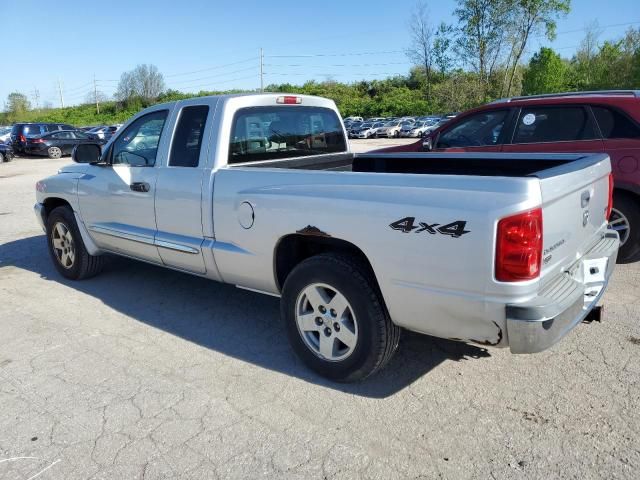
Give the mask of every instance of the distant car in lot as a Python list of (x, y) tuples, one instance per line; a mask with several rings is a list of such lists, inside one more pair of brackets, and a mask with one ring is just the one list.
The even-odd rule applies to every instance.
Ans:
[(385, 152), (399, 151), (416, 152), (421, 151), (448, 152), (569, 153), (584, 152), (608, 154), (611, 161), (614, 183), (614, 200), (612, 213), (609, 219), (611, 228), (617, 230), (620, 236), (621, 246), (618, 257), (618, 262), (627, 263), (640, 260), (640, 91), (609, 91), (575, 92), (518, 97), (499, 100), (460, 114), (428, 133), (423, 140), (412, 144), (381, 150)]
[(65, 155), (70, 155), (76, 145), (87, 143), (107, 143), (103, 140), (98, 140), (79, 130), (66, 130), (48, 133), (35, 137), (28, 137), (25, 149), (25, 153), (36, 155), (43, 155), (53, 159), (59, 158)]
[(394, 120), (388, 122), (384, 124), (384, 126), (379, 128), (376, 133), (376, 137), (387, 137), (385, 138), (400, 137), (400, 131), (403, 125), (400, 120)]
[(10, 127), (3, 127), (1, 128), (0, 129), (0, 144), (6, 144), (11, 142), (11, 138), (10, 137), (12, 128)]
[(0, 144), (0, 163), (7, 162), (13, 159), (14, 153), (13, 155), (13, 150), (10, 144)]
[(345, 123), (362, 122), (364, 121), (363, 117), (357, 116), (353, 116), (351, 117), (347, 117), (343, 119), (344, 124)]
[(28, 137), (39, 136), (51, 132), (63, 130), (74, 130), (74, 127), (70, 125), (62, 123), (17, 123), (13, 125), (10, 137), (11, 137), (11, 142), (15, 153), (23, 153)]
[(421, 121), (419, 120), (412, 124), (408, 124), (402, 127), (400, 134), (401, 137), (412, 138), (421, 137), (432, 128), (435, 123), (430, 123), (426, 121)]
[(86, 132), (88, 134), (92, 137), (102, 140), (109, 140), (115, 133), (119, 129), (119, 125), (111, 125), (109, 126), (102, 126), (96, 127)]
[(378, 128), (374, 125), (381, 126), (379, 123), (365, 122), (356, 130), (352, 130), (353, 138), (365, 139), (370, 138), (374, 136), (377, 129)]

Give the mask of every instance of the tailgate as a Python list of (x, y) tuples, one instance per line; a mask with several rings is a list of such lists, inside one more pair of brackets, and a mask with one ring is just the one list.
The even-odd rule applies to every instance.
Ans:
[(540, 179), (543, 214), (543, 253), (541, 279), (552, 278), (560, 271), (565, 270), (579, 259), (601, 239), (601, 232), (607, 227), (605, 218), (609, 197), (609, 175), (611, 170), (609, 158), (605, 157), (596, 163), (573, 162), (547, 171)]

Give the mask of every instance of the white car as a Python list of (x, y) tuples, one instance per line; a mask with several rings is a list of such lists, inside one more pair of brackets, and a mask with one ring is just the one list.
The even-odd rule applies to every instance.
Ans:
[(385, 124), (381, 122), (377, 122), (375, 123), (365, 123), (361, 125), (360, 129), (354, 136), (354, 138), (364, 139), (373, 138), (377, 135), (377, 130)]
[(10, 127), (4, 127), (0, 128), (0, 144), (6, 144), (10, 143), (10, 136), (12, 128)]

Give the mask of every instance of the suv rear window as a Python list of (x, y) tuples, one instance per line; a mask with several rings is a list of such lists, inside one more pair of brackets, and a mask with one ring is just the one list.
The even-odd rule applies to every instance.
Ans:
[(233, 122), (228, 164), (237, 163), (344, 152), (347, 148), (341, 123), (334, 110), (318, 107), (282, 106), (242, 108), (237, 112)]
[(593, 106), (592, 109), (600, 128), (602, 135), (605, 139), (626, 138), (640, 138), (640, 128), (629, 119), (619, 112), (605, 107)]
[(516, 127), (513, 143), (536, 143), (566, 141), (586, 140), (598, 138), (592, 121), (585, 108), (578, 106), (570, 106), (566, 107), (528, 107), (522, 108)]
[(22, 134), (25, 136), (32, 136), (41, 135), (41, 133), (43, 133), (41, 129), (41, 125), (37, 124), (33, 125), (24, 125)]

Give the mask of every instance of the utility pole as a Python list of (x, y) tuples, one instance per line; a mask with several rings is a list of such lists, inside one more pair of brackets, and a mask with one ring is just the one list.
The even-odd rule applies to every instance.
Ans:
[(94, 89), (94, 97), (96, 105), (96, 110), (98, 115), (100, 112), (99, 107), (99, 103), (97, 93), (97, 87), (95, 73), (93, 77)]
[(61, 83), (59, 77), (58, 80), (58, 84), (60, 99), (62, 109), (63, 108), (65, 108), (63, 94)]
[(264, 91), (264, 53), (262, 48), (260, 48), (260, 92), (263, 93)]
[(39, 110), (39, 93), (38, 89), (34, 87), (34, 98), (36, 106), (36, 110)]

